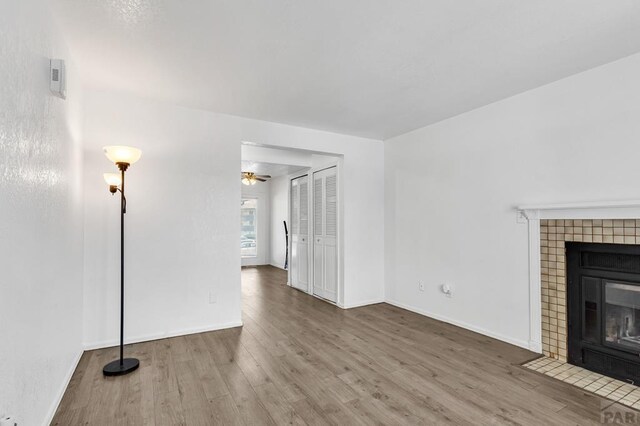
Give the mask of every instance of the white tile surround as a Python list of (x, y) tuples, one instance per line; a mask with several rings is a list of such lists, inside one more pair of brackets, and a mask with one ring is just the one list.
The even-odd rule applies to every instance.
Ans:
[(565, 362), (543, 356), (532, 361), (528, 362), (523, 365), (526, 368), (575, 386), (610, 400), (636, 409), (640, 409), (640, 387), (636, 386), (632, 384), (605, 376)]

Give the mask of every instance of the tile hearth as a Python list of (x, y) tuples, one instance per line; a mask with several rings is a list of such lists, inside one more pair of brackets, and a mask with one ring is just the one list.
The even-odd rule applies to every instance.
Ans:
[(611, 378), (562, 361), (543, 356), (534, 360), (528, 362), (522, 365), (526, 368), (573, 385), (580, 388), (615, 402), (640, 410), (640, 387), (632, 384)]

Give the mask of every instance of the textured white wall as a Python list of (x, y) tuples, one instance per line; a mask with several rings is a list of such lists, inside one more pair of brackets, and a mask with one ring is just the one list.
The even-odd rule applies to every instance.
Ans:
[[(385, 148), (386, 295), (388, 300), (414, 310), (468, 327), (526, 347), (529, 336), (528, 256), (527, 226), (516, 222), (514, 206), (524, 204), (635, 199), (640, 198), (640, 170), (637, 159), (640, 149), (640, 54), (630, 57), (386, 141)], [(446, 298), (437, 288), (443, 282), (453, 285), (453, 298)], [(423, 293), (418, 290), (419, 279), (427, 286)]]
[[(383, 229), (383, 196), (380, 190), (373, 194), (367, 188), (372, 185), (382, 188), (383, 143), (376, 141), (216, 114), (109, 92), (88, 91), (85, 96), (85, 249), (84, 340), (89, 347), (116, 344), (118, 335), (118, 255), (119, 234), (118, 201), (109, 195), (101, 174), (114, 168), (101, 153), (101, 146), (109, 144), (128, 144), (143, 149), (143, 158), (126, 174), (129, 205), (127, 216), (127, 258), (126, 335), (129, 340), (141, 340), (194, 331), (232, 326), (240, 323), (240, 300), (239, 207), (241, 191), (239, 177), (241, 141), (249, 141), (343, 154), (345, 159), (345, 194), (350, 200), (345, 209), (345, 302), (381, 301), (383, 295), (383, 236), (381, 232), (362, 238), (365, 229)], [(209, 304), (209, 294), (212, 290), (217, 296), (217, 304)], [(371, 212), (364, 220), (361, 216), (362, 209)]]
[[(48, 422), (82, 350), (82, 207), (80, 130), (81, 124), (78, 76), (57, 30), (51, 23), (45, 2), (30, 0), (0, 1), (0, 138), (0, 302), (0, 415), (14, 415), (20, 425), (36, 425)], [(48, 90), (49, 58), (61, 58), (66, 60), (68, 74), (68, 99), (64, 100), (52, 96)]]
[[(85, 96), (85, 255), (84, 336), (87, 347), (111, 346), (119, 340), (119, 201), (110, 195), (102, 177), (103, 172), (116, 169), (102, 154), (101, 146), (112, 144), (123, 144), (139, 147), (143, 152), (141, 160), (128, 170), (126, 186), (128, 206), (126, 217), (126, 319), (125, 336), (127, 341), (144, 340), (185, 333), (240, 325), (240, 256), (239, 237), (240, 215), (240, 148), (237, 132), (228, 117), (110, 93), (88, 91)], [(210, 304), (210, 293), (218, 300)]]

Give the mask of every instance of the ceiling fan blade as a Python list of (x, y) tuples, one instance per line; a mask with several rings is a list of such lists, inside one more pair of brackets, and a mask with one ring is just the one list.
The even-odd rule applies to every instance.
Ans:
[(262, 182), (266, 182), (266, 179), (264, 179), (256, 177), (256, 180)]
[(269, 175), (256, 175), (256, 177), (265, 178), (265, 179), (269, 179), (272, 177)]

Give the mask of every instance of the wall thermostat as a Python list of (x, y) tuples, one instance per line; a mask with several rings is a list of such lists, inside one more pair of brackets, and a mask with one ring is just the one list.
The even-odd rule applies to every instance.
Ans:
[(63, 99), (67, 98), (66, 97), (65, 70), (65, 65), (63, 60), (59, 59), (50, 59), (50, 89), (53, 94)]

